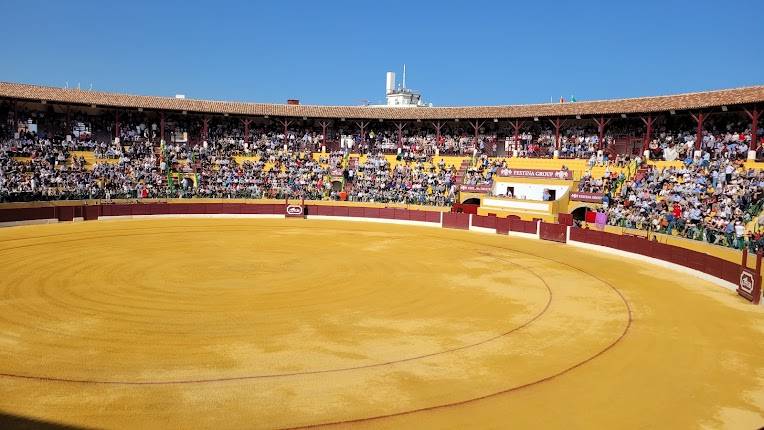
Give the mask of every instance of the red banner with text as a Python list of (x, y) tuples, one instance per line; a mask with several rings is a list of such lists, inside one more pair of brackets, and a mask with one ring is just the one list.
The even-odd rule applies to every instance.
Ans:
[(498, 176), (503, 177), (521, 177), (541, 179), (573, 180), (573, 175), (572, 171), (566, 170), (554, 170), (532, 169), (501, 168), (498, 172)]

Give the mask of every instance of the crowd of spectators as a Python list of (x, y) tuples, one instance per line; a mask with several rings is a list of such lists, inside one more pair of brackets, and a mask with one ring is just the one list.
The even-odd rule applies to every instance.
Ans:
[(457, 172), (453, 166), (447, 167), (425, 163), (418, 161), (414, 162), (410, 161), (391, 166), (389, 161), (381, 155), (367, 157), (365, 162), (349, 173), (349, 188), (348, 199), (352, 201), (371, 202), (398, 202), (402, 203), (436, 205), (442, 206), (451, 204), (455, 201), (456, 187), (455, 177)]
[[(495, 134), (474, 136), (459, 128), (440, 135), (415, 130), (400, 137), (396, 130), (370, 131), (365, 136), (338, 133), (339, 145), (329, 145), (320, 132), (312, 128), (253, 127), (247, 140), (239, 123), (223, 122), (209, 126), (207, 139), (190, 139), (201, 130), (172, 121), (167, 122), (166, 142), (160, 145), (156, 122), (128, 119), (120, 126), (120, 139), (98, 139), (114, 131), (112, 125), (74, 121), (71, 129), (59, 134), (5, 125), (0, 128), (0, 201), (94, 198), (189, 197), (330, 199), (369, 202), (451, 205), (461, 185), (489, 187), (497, 170), (508, 165), (506, 160), (487, 157), (502, 144), (506, 154), (527, 157), (549, 157), (556, 137), (550, 128), (535, 127), (501, 142)], [(684, 167), (660, 170), (646, 166), (635, 176), (615, 172), (611, 167), (639, 164), (642, 158), (597, 151), (601, 147), (596, 129), (591, 127), (567, 128), (561, 135), (560, 156), (588, 159), (588, 169), (579, 182), (578, 191), (602, 194), (608, 224), (684, 236), (726, 246), (743, 247), (745, 226), (760, 212), (764, 197), (762, 172), (744, 170), (743, 162), (750, 148), (760, 150), (764, 129), (752, 134), (743, 121), (710, 123), (704, 133), (699, 154), (695, 149), (695, 130), (690, 127), (658, 127), (650, 144), (650, 157), (684, 161)], [(472, 163), (462, 174), (438, 157), (449, 154), (472, 155)], [(76, 151), (91, 151), (95, 160), (91, 166), (83, 157), (71, 154)], [(605, 166), (602, 177), (594, 177), (589, 173), (594, 166)], [(311, 154), (328, 146), (329, 151), (316, 158)], [(392, 163), (384, 154), (395, 154), (398, 162)], [(612, 137), (606, 134), (604, 147), (612, 144)], [(363, 155), (361, 164), (352, 153)]]
[(611, 196), (605, 207), (608, 218), (608, 224), (676, 235), (720, 245), (742, 248), (746, 242), (746, 225), (761, 211), (764, 200), (764, 172), (744, 169), (742, 161), (724, 159), (707, 162), (695, 162), (687, 164), (680, 168), (670, 168), (660, 169), (649, 167), (633, 180), (624, 182), (619, 191)]
[[(747, 158), (749, 150), (753, 150), (764, 156), (764, 129), (751, 130), (750, 122), (724, 120), (726, 121), (710, 121), (704, 124), (700, 148), (703, 152), (703, 157), (706, 161), (715, 160), (723, 158), (731, 160), (743, 160)], [(695, 157), (697, 130), (689, 123), (679, 127), (671, 129), (665, 126), (658, 128), (648, 146), (651, 159), (676, 160), (684, 160), (689, 161)]]

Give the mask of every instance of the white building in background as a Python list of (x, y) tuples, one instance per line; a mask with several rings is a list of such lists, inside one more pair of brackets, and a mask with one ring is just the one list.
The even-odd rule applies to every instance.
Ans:
[(421, 95), (419, 92), (406, 88), (406, 68), (404, 64), (403, 71), (403, 77), (401, 85), (397, 86), (395, 72), (388, 71), (386, 74), (386, 105), (371, 105), (375, 107), (432, 107), (432, 104), (425, 104), (422, 100)]

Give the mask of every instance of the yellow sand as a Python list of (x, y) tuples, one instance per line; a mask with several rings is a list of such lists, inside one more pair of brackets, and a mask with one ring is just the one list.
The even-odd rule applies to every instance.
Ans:
[(94, 428), (278, 428), (351, 421), (338, 427), (369, 428), (754, 428), (764, 424), (764, 313), (721, 287), (658, 267), (562, 245), (493, 235), (406, 226), (307, 220), (164, 219), (137, 221), (109, 221), (7, 228), (0, 231), (0, 413)]

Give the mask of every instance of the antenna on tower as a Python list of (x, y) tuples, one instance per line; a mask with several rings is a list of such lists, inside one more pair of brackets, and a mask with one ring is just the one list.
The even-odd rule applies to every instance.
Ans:
[(406, 85), (406, 66), (404, 63), (403, 68), (403, 74), (402, 83), (402, 87), (405, 91)]

